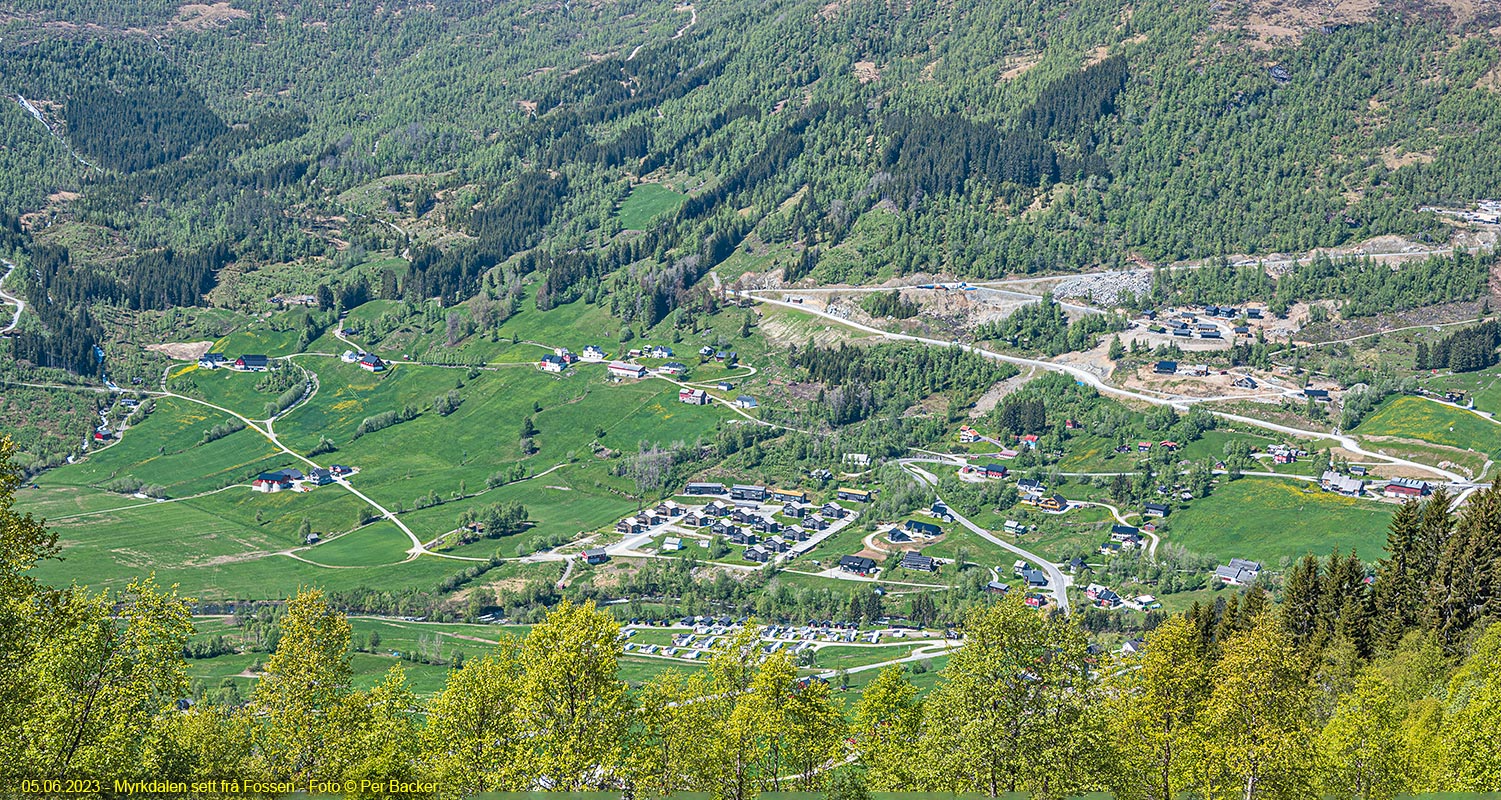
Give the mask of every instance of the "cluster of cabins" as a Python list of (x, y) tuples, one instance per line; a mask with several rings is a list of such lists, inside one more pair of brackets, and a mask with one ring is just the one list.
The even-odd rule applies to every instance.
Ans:
[[(755, 563), (767, 563), (780, 554), (794, 551), (800, 543), (808, 542), (813, 533), (828, 530), (835, 522), (851, 513), (834, 502), (812, 506), (805, 491), (750, 485), (726, 485), (717, 483), (695, 482), (685, 486), (685, 494), (692, 496), (717, 496), (701, 508), (689, 508), (670, 500), (617, 522), (615, 532), (628, 535), (647, 533), (657, 527), (671, 523), (687, 531), (721, 537), (729, 544), (743, 547), (742, 559)], [(684, 548), (683, 536), (665, 537), (661, 548), (663, 552), (674, 552)], [(785, 526), (772, 517), (776, 512), (799, 521)], [(762, 502), (781, 503), (781, 507), (766, 512), (761, 506)], [(700, 545), (707, 546), (708, 540), (703, 538)], [(730, 502), (717, 498), (727, 496)]]
[(298, 491), (311, 491), (317, 487), (333, 483), (335, 479), (349, 476), (357, 471), (347, 465), (333, 465), (328, 468), (314, 468), (306, 473), (294, 468), (260, 473), (252, 483), (252, 489), (257, 492), (272, 493), (289, 490)]
[(1069, 502), (1064, 496), (1055, 492), (1050, 492), (1038, 479), (1024, 478), (1017, 481), (1017, 489), (1020, 502), (1033, 506), (1043, 511), (1061, 513), (1067, 510)]

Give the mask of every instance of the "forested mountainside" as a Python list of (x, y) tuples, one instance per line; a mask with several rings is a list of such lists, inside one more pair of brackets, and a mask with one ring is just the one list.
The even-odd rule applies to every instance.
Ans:
[[(549, 253), (591, 252), (589, 264), (549, 264), (549, 292), (568, 294), (632, 263), (647, 305), (664, 305), (743, 241), (806, 246), (826, 255), (783, 264), (830, 280), (938, 269), (976, 277), (1235, 253), (1308, 250), (1391, 232), (1442, 243), (1450, 229), (1420, 208), (1501, 196), (1501, 174), (1486, 148), (1501, 130), (1494, 12), (1422, 3), (1276, 19), (1252, 3), (1216, 5), (1104, 0), (1047, 3), (849, 2), (516, 4), (232, 1), (213, 4), (71, 2), (7, 2), (0, 82), (8, 99), (0, 119), (0, 203), (74, 251), (73, 263), (112, 265), (124, 253), (227, 247), (241, 263), (318, 260), (351, 245), (394, 253), (420, 241), (410, 268), (371, 282), (384, 293), (460, 300), (475, 293), (486, 270), (546, 241)], [(641, 180), (690, 194), (642, 235), (623, 236), (615, 205)]]

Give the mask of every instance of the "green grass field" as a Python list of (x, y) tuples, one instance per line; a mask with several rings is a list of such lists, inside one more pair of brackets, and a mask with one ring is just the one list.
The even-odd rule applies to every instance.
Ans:
[(1179, 543), (1191, 551), (1225, 560), (1236, 557), (1258, 560), (1273, 567), (1311, 552), (1323, 556), (1335, 549), (1349, 550), (1353, 546), (1363, 558), (1374, 559), (1381, 555), (1393, 506), (1323, 492), (1311, 483), (1271, 478), (1245, 478), (1221, 485), (1209, 498), (1195, 500), (1188, 508), (1177, 510), (1167, 519), (1167, 530), (1162, 533), (1164, 543)]
[(371, 525), (320, 543), (299, 553), (304, 559), (328, 566), (375, 566), (396, 564), (404, 560), (411, 545), (407, 536), (388, 520), (383, 520)]
[(1361, 423), (1353, 432), (1366, 436), (1385, 436), (1416, 440), (1442, 446), (1471, 450), (1493, 457), (1501, 451), (1501, 426), (1472, 413), (1414, 396), (1398, 396), (1385, 401), (1380, 408)]
[(38, 483), (75, 486), (100, 485), (125, 476), (164, 487), (170, 497), (180, 497), (217, 489), (230, 484), (248, 482), (258, 472), (292, 463), (292, 458), (278, 454), (275, 448), (262, 436), (250, 430), (242, 430), (206, 444), (202, 443), (203, 432), (232, 418), (226, 414), (188, 401), (175, 398), (158, 398), (155, 411), (113, 445), (95, 452), (80, 462), (47, 473)]
[(626, 199), (621, 202), (617, 212), (617, 216), (623, 228), (630, 230), (643, 230), (655, 219), (666, 212), (675, 210), (686, 201), (687, 196), (658, 183), (645, 183), (633, 187)]

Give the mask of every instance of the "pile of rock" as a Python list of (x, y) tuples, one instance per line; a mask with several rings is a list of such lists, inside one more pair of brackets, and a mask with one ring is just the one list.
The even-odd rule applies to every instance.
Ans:
[(1084, 298), (1096, 304), (1108, 307), (1119, 305), (1124, 299), (1143, 295), (1150, 290), (1152, 281), (1152, 270), (1134, 270), (1085, 274), (1070, 278), (1058, 284), (1053, 291), (1054, 296), (1060, 298)]

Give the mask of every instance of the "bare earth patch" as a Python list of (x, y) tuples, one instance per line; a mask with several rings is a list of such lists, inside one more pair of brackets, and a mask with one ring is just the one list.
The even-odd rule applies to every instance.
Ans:
[(879, 69), (874, 62), (866, 61), (858, 61), (853, 64), (854, 73), (859, 82), (863, 84), (873, 82), (879, 79), (880, 75)]
[(229, 2), (218, 2), (211, 4), (192, 3), (179, 6), (177, 18), (168, 24), (169, 29), (179, 28), (198, 31), (223, 26), (237, 19), (250, 18), (249, 12), (233, 8)]
[(146, 345), (146, 350), (163, 354), (175, 360), (190, 361), (196, 361), (212, 348), (214, 342), (206, 341), (185, 343), (163, 343)]

